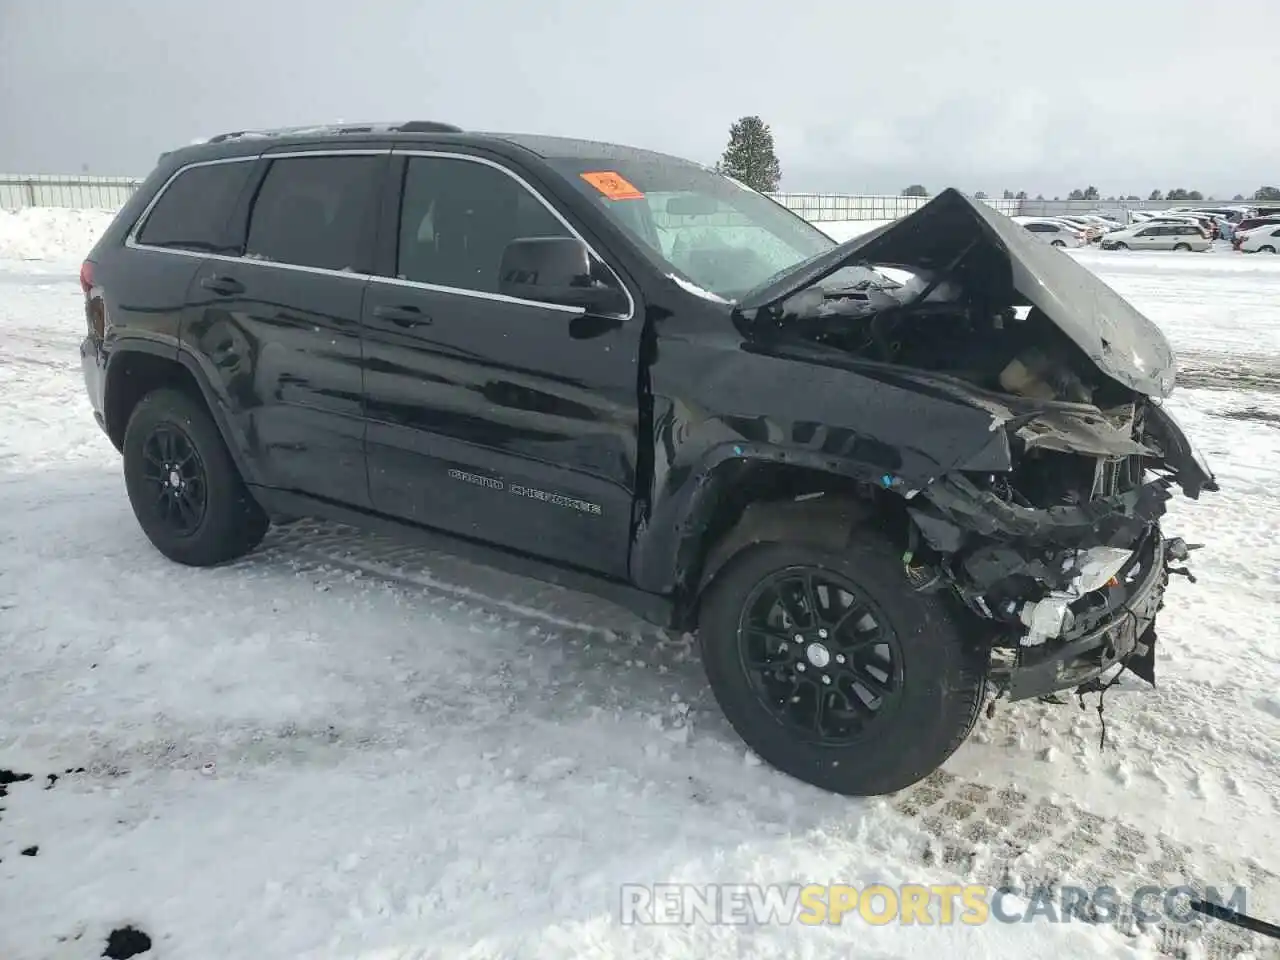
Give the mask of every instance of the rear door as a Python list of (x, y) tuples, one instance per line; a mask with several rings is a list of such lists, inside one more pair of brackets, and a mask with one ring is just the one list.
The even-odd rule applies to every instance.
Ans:
[(1185, 243), (1195, 250), (1202, 250), (1210, 247), (1210, 241), (1198, 227), (1189, 224), (1184, 226), (1176, 226), (1175, 235), (1172, 239), (1177, 243)]
[(360, 318), (372, 263), (379, 193), (389, 155), (385, 149), (269, 154), (262, 158), (259, 183), (236, 214), (242, 239), (238, 256), (212, 256), (203, 263), (192, 288), (196, 297), (183, 336), (202, 359), (228, 407), (262, 484), (362, 507), (369, 505), (364, 443)]
[[(499, 266), (506, 244), (519, 237), (581, 236), (551, 202), (506, 162), (458, 153), (396, 156), (388, 204), (395, 213), (384, 213), (383, 276), (373, 278), (365, 305), (365, 373), (370, 483), (374, 507), (382, 512), (541, 557), (623, 577), (626, 573), (637, 468), (639, 356), (642, 321), (634, 306), (626, 316), (592, 317), (577, 309), (498, 295)], [(602, 265), (602, 272), (621, 283), (616, 272)]]
[(1160, 249), (1162, 242), (1166, 239), (1163, 234), (1164, 227), (1160, 225), (1153, 225), (1142, 229), (1133, 235), (1132, 246), (1139, 249), (1151, 250)]

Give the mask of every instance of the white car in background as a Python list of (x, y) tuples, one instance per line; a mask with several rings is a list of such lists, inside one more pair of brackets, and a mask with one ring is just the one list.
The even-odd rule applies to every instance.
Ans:
[(1092, 214), (1082, 214), (1079, 218), (1087, 221), (1097, 226), (1103, 234), (1124, 228), (1119, 222), (1100, 215)]
[(1077, 225), (1055, 218), (1015, 217), (1011, 218), (1039, 239), (1056, 247), (1077, 248), (1087, 245), (1088, 239), (1086, 231)]
[(1265, 253), (1276, 254), (1280, 249), (1280, 225), (1274, 224), (1269, 224), (1245, 232), (1238, 249), (1247, 253)]
[(1088, 241), (1091, 242), (1097, 239), (1102, 235), (1104, 231), (1102, 227), (1087, 217), (1082, 215), (1065, 215), (1051, 219), (1060, 220), (1076, 226), (1085, 232)]
[(1195, 221), (1153, 221), (1133, 225), (1126, 229), (1108, 234), (1102, 238), (1100, 245), (1105, 250), (1166, 250), (1202, 252), (1211, 249), (1212, 243)]

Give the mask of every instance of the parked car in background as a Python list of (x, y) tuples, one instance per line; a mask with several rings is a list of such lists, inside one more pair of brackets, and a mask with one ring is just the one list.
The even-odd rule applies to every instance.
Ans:
[(1179, 215), (1155, 215), (1144, 222), (1148, 224), (1161, 224), (1190, 225), (1196, 227), (1206, 239), (1211, 239), (1213, 234), (1213, 228), (1198, 218), (1188, 215), (1177, 214)]
[(1101, 229), (1102, 233), (1105, 233), (1124, 228), (1119, 222), (1101, 215), (1093, 214), (1083, 214), (1080, 218), (1092, 223)]
[(1088, 239), (1086, 231), (1078, 226), (1055, 218), (1016, 217), (1012, 219), (1039, 239), (1053, 246), (1071, 248), (1086, 246)]
[(1280, 224), (1280, 216), (1264, 216), (1251, 217), (1243, 219), (1236, 224), (1237, 237), (1240, 233), (1273, 224)]
[(1255, 253), (1259, 252), (1274, 254), (1280, 249), (1280, 224), (1270, 224), (1246, 232), (1238, 238), (1240, 242), (1236, 249), (1246, 253)]
[(1135, 225), (1127, 229), (1109, 234), (1102, 238), (1100, 246), (1107, 250), (1154, 250), (1203, 251), (1210, 249), (1211, 242), (1198, 225), (1190, 222), (1149, 222)]
[(1077, 227), (1085, 232), (1087, 242), (1094, 242), (1099, 239), (1104, 231), (1101, 226), (1084, 216), (1080, 215), (1065, 215), (1052, 218)]
[(1195, 215), (1209, 215), (1229, 220), (1235, 223), (1253, 214), (1252, 208), (1240, 206), (1224, 206), (1211, 208), (1201, 207), (1195, 208), (1181, 207), (1173, 208), (1170, 212), (1174, 211), (1191, 213)]

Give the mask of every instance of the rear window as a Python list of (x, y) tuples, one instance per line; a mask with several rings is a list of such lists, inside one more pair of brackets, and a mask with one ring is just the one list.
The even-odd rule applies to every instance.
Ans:
[(138, 242), (148, 245), (205, 252), (238, 252), (225, 245), (224, 229), (231, 212), (254, 167), (252, 162), (225, 162), (187, 168), (170, 182), (147, 217), (138, 236)]
[(275, 160), (262, 183), (251, 210), (245, 256), (280, 263), (362, 273), (372, 272), (373, 230), (380, 171), (384, 168), (384, 158), (375, 156), (323, 156)]

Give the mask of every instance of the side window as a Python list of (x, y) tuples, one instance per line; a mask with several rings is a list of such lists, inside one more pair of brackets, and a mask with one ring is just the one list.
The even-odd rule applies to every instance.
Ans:
[(1042, 233), (1047, 232), (1051, 229), (1048, 225), (1040, 223), (1031, 223), (1025, 225), (1025, 229), (1031, 232)]
[(232, 252), (220, 244), (229, 215), (254, 168), (254, 162), (221, 163), (192, 167), (182, 172), (168, 185), (147, 217), (137, 241), (143, 244), (204, 252)]
[(1199, 229), (1188, 225), (1188, 226), (1178, 228), (1178, 234), (1186, 236), (1199, 235), (1200, 231)]
[(408, 157), (403, 187), (396, 274), (401, 279), (481, 292), (497, 293), (501, 261), (507, 244), (516, 238), (573, 236), (563, 223), (535, 196), (513, 177), (487, 164), (447, 157)]
[(1135, 233), (1134, 237), (1145, 237), (1156, 236), (1155, 232), (1156, 228), (1146, 228)]
[(252, 258), (287, 264), (364, 273), (372, 272), (374, 215), (376, 208), (379, 173), (385, 158), (374, 156), (320, 156), (274, 160), (260, 187), (250, 214), (245, 256)]
[(1272, 237), (1280, 237), (1280, 229), (1275, 229), (1271, 234)]

